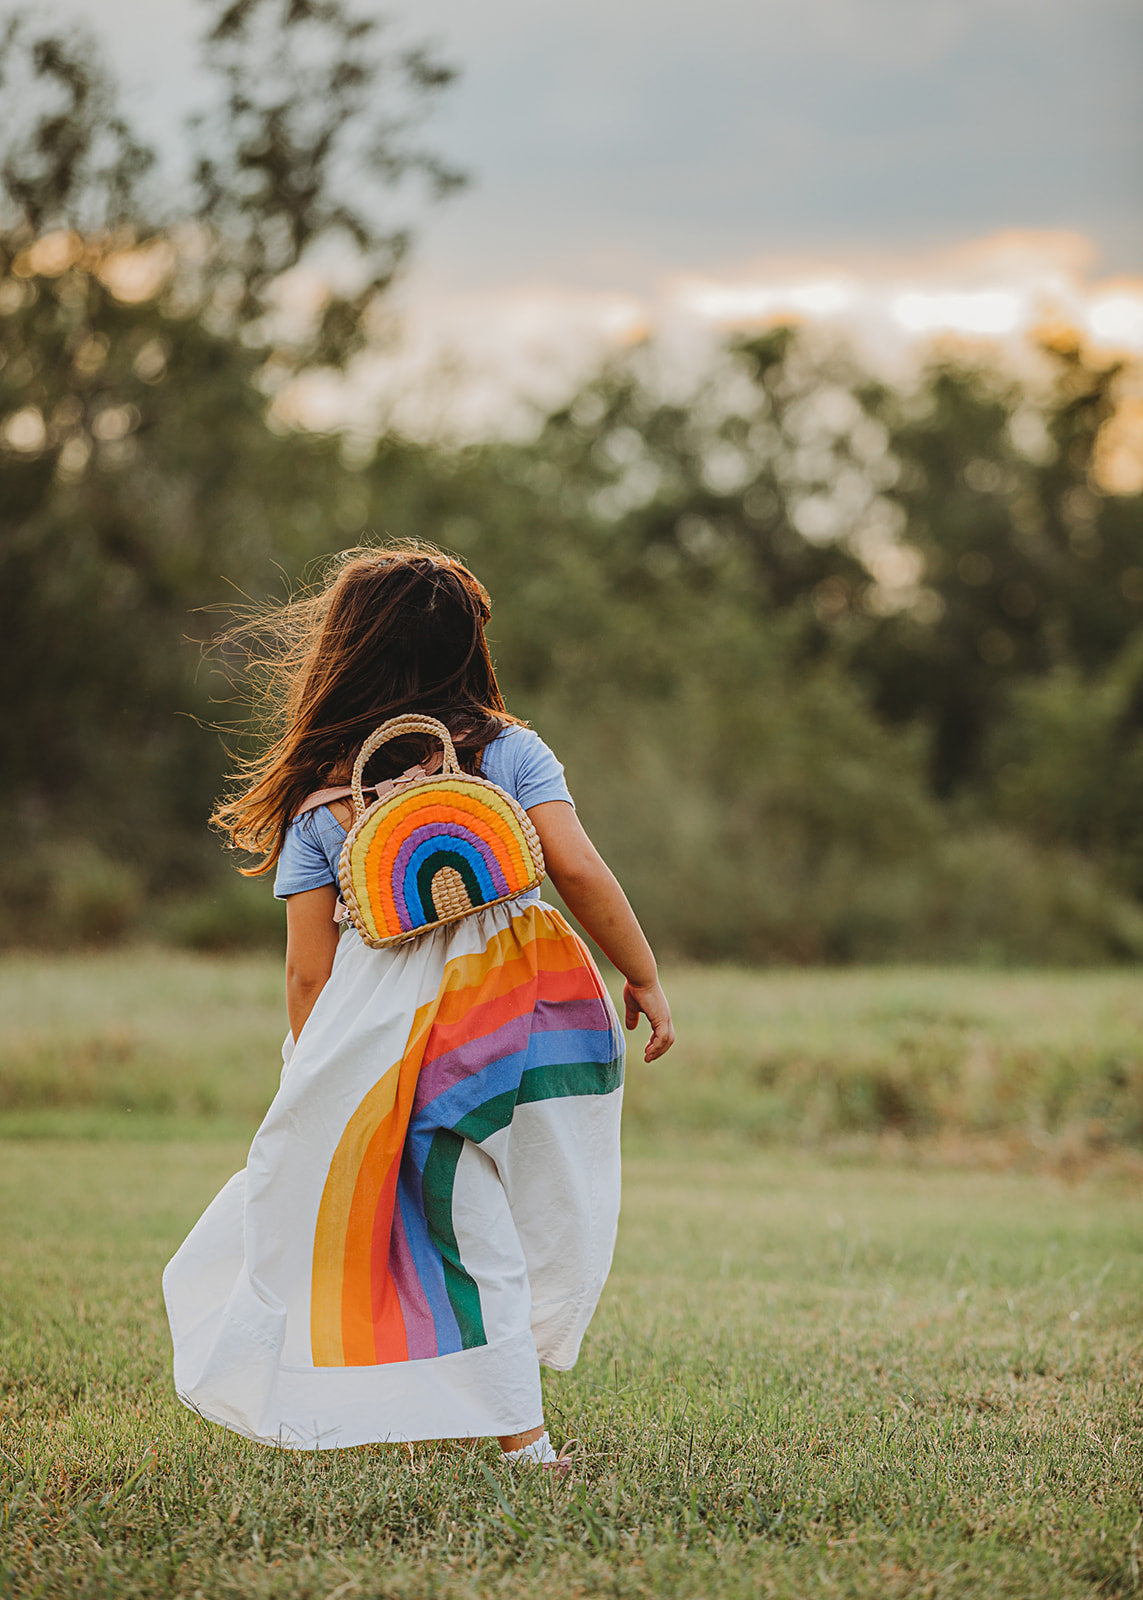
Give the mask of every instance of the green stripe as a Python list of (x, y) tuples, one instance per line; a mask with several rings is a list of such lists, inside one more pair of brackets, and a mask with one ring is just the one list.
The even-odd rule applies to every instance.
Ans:
[(624, 1075), (621, 1056), (611, 1062), (557, 1063), (531, 1069), (522, 1074), (519, 1090), (508, 1090), (475, 1108), (458, 1121), (454, 1129), (440, 1129), (433, 1135), (422, 1178), (423, 1203), (429, 1236), (441, 1255), (446, 1291), (458, 1323), (463, 1349), (487, 1344), (477, 1284), (463, 1267), (452, 1220), (453, 1192), (457, 1167), (465, 1138), (478, 1145), (510, 1124), (516, 1105), (574, 1096), (604, 1095), (618, 1088)]
[(619, 1057), (608, 1063), (559, 1063), (540, 1066), (523, 1072), (516, 1104), (524, 1104), (557, 1098), (608, 1094), (619, 1087), (623, 1079), (623, 1059)]
[(464, 1116), (456, 1125), (456, 1131), (473, 1142), (479, 1144), (510, 1123), (517, 1100), (517, 1091), (509, 1090), (491, 1099)]
[(610, 1093), (622, 1083), (622, 1058), (609, 1063), (571, 1063), (549, 1064), (523, 1072), (519, 1091), (506, 1091), (475, 1108), (455, 1124), (455, 1131), (477, 1144), (509, 1125), (516, 1105), (559, 1098)]
[(460, 1134), (448, 1129), (439, 1129), (433, 1137), (425, 1164), (422, 1180), (424, 1210), (430, 1238), (441, 1255), (446, 1291), (457, 1321), (463, 1349), (487, 1344), (481, 1311), (478, 1286), (462, 1265), (452, 1219), (452, 1201), (456, 1170), (464, 1142)]
[(484, 895), (470, 860), (459, 852), (450, 850), (440, 850), (421, 864), (417, 876), (417, 891), (425, 920), (430, 921), (441, 918), (445, 913), (443, 908), (436, 905), (431, 892), (432, 880), (441, 867), (450, 866), (456, 869), (464, 882), (471, 904), (475, 908), (484, 903)]

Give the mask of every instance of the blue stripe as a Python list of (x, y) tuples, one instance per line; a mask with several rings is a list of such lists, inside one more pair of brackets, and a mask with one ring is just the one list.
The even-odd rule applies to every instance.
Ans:
[(609, 1063), (615, 1056), (612, 1032), (609, 1024), (601, 1029), (577, 1028), (573, 1030), (538, 1032), (532, 1033), (527, 1052), (527, 1067), (589, 1062), (603, 1064)]
[(432, 1137), (438, 1127), (452, 1128), (468, 1113), (491, 1098), (517, 1088), (528, 1057), (528, 1049), (524, 1048), (496, 1059), (480, 1071), (460, 1080), (427, 1104), (410, 1123), (406, 1146), (412, 1152), (418, 1171), (422, 1171)]
[(401, 1163), (397, 1191), (398, 1203), (415, 1270), (425, 1295), (433, 1321), (439, 1354), (451, 1353), (462, 1349), (462, 1340), (458, 1322), (447, 1294), (442, 1258), (428, 1238), (421, 1183), (424, 1159), (414, 1164), (407, 1145)]
[(458, 1081), (423, 1107), (409, 1126), (406, 1147), (420, 1173), (423, 1169), (433, 1135), (438, 1128), (454, 1128), (463, 1117), (496, 1096), (519, 1087), (522, 1072), (536, 1067), (589, 1062), (607, 1066), (615, 1055), (611, 1028), (597, 1030), (580, 1029), (532, 1034), (526, 1048), (498, 1058), (480, 1071)]

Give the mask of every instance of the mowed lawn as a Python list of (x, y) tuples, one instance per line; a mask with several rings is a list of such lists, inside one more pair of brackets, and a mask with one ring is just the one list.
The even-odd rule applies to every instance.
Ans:
[(265, 1450), (198, 1421), (174, 1402), (158, 1278), (164, 1261), (211, 1193), (243, 1158), (241, 1144), (198, 1142), (10, 1141), (2, 1149), (2, 1561), (5, 1591), (18, 1595), (195, 1596), (708, 1596), (1104, 1596), (1137, 1592), (1143, 1531), (1143, 1271), (1140, 1193), (1127, 1178), (1091, 1178), (1069, 1185), (1051, 1176), (829, 1164), (814, 1156), (671, 1145), (630, 1154), (617, 1263), (576, 1371), (547, 1377), (549, 1423), (557, 1440), (579, 1439), (579, 1475), (568, 1485), (498, 1463), (495, 1447), (381, 1447), (309, 1456)]
[(197, 1420), (174, 1401), (159, 1278), (164, 1263), (215, 1190), (244, 1160), (245, 1140), (275, 1083), (281, 1007), (275, 964), (140, 953), (0, 966), (0, 1472), (0, 1592), (23, 1596), (402, 1597), (785, 1596), (1115, 1596), (1143, 1590), (1143, 1200), (1136, 1129), (1142, 987), (1132, 973), (1020, 976), (922, 973), (677, 974), (682, 1040), (666, 1071), (631, 1063), (624, 1206), (615, 1268), (575, 1372), (546, 1377), (549, 1422), (555, 1441), (579, 1440), (572, 1481), (503, 1466), (493, 1446), (380, 1447), (308, 1456), (265, 1450)]

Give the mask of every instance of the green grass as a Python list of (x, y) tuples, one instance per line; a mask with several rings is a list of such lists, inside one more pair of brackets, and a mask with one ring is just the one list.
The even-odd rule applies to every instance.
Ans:
[(0, 1134), (131, 1135), (247, 1134), (257, 1126), (278, 1084), (281, 1042), (286, 1029), (281, 963), (265, 956), (237, 957), (202, 956), (143, 948), (111, 953), (54, 957), (4, 957), (0, 969)]
[(629, 1068), (624, 1207), (616, 1266), (576, 1371), (545, 1378), (549, 1422), (557, 1441), (578, 1437), (580, 1470), (570, 1485), (502, 1466), (494, 1446), (381, 1447), (315, 1456), (269, 1452), (195, 1419), (173, 1400), (160, 1268), (231, 1171), (276, 1087), (282, 1026), (281, 970), (274, 960), (135, 951), (0, 962), (0, 1365), (0, 1593), (31, 1596), (447, 1600), (667, 1597), (1106, 1597), (1143, 1591), (1143, 1197), (1143, 989), (1134, 973), (1024, 975), (918, 970), (746, 973), (688, 970), (670, 976), (681, 1042), (660, 1066)]
[[(1027, 974), (881, 968), (876, 970), (741, 972), (725, 969), (680, 969), (667, 975), (680, 1037), (675, 1050), (654, 1071), (630, 1074), (627, 1113), (630, 1129), (650, 1138), (685, 1130), (799, 1146), (884, 1135), (915, 1141), (1000, 1141), (1008, 1153), (1074, 1161), (1110, 1149), (1143, 1150), (1143, 985), (1134, 971)], [(235, 958), (143, 949), (87, 956), (0, 960), (0, 1135), (241, 1136), (253, 1131), (276, 1087), (284, 1022), (280, 963), (265, 955)]]
[(1137, 1593), (1143, 1531), (1143, 1407), (1140, 1318), (1143, 1201), (1126, 1179), (1099, 1175), (1068, 1185), (1045, 1173), (966, 1173), (875, 1164), (830, 1165), (813, 1154), (709, 1149), (682, 1140), (629, 1155), (618, 1261), (575, 1372), (545, 1377), (549, 1422), (556, 1439), (579, 1438), (581, 1471), (570, 1485), (500, 1464), (494, 1447), (385, 1447), (307, 1456), (265, 1450), (197, 1420), (174, 1402), (159, 1284), (161, 1266), (203, 1204), (243, 1157), (241, 1143), (26, 1141), (7, 1144), (0, 1173), (5, 1228), (0, 1247), (0, 1477), (0, 1588), (14, 1595), (320, 1597), (678, 1597), (959, 1596), (1094, 1597)]

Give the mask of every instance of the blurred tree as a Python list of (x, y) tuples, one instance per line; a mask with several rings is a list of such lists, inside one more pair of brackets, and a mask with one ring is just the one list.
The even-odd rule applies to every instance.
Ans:
[(1041, 677), (1030, 677), (1012, 686), (998, 715), (993, 718), (985, 751), (986, 769), (985, 802), (990, 811), (1041, 845), (1073, 847), (1104, 864), (1121, 886), (1143, 899), (1143, 631), (1137, 630), (1105, 669), (1083, 674), (1070, 662)]
[[(39, 33), (26, 15), (9, 19), (0, 41), (0, 355), (0, 689), (8, 708), (0, 741), (0, 800), (10, 841), (9, 906), (42, 896), (43, 860), (59, 858), (61, 839), (80, 835), (160, 881), (180, 882), (202, 867), (201, 819), (220, 780), (217, 740), (193, 719), (210, 713), (211, 674), (199, 671), (198, 641), (213, 631), (196, 610), (240, 589), (260, 594), (278, 567), (294, 572), (313, 554), (358, 536), (363, 510), (333, 442), (310, 434), (288, 438), (267, 424), (268, 393), (306, 368), (343, 368), (362, 343), (408, 240), (384, 222), (381, 195), (404, 175), (419, 171), (438, 194), (460, 180), (408, 141), (416, 104), (448, 84), (452, 73), (422, 50), (390, 55), (376, 49), (377, 24), (336, 0), (246, 1), (213, 5), (207, 60), (225, 86), (221, 110), (198, 125), (199, 152), (191, 182), (166, 185), (185, 205), (160, 203), (151, 179), (155, 163), (118, 110), (113, 84), (88, 36)], [(317, 291), (305, 315), (286, 316), (275, 297), (284, 277), (324, 250), (331, 269), (356, 279), (352, 294)]]
[[(388, 225), (380, 194), (413, 173), (426, 180), (431, 195), (440, 199), (464, 183), (464, 174), (408, 141), (421, 116), (420, 100), (449, 86), (456, 73), (424, 47), (391, 54), (379, 49), (380, 22), (334, 0), (222, 0), (206, 37), (206, 62), (226, 91), (213, 113), (195, 119), (198, 152), (194, 175), (196, 203), (190, 215), (204, 225), (212, 242), (206, 275), (216, 319), (273, 348), (275, 375), (314, 365), (341, 368), (367, 341), (385, 293), (409, 248), (408, 230)], [(288, 273), (314, 258), (325, 270), (313, 316), (283, 316), (281, 290)], [(353, 285), (339, 292), (339, 278)]]
[[(307, 381), (343, 374), (383, 326), (386, 288), (407, 244), (389, 209), (391, 183), (416, 174), (438, 195), (456, 179), (415, 145), (410, 118), (450, 77), (425, 54), (383, 50), (377, 28), (337, 0), (211, 0), (207, 43), (221, 98), (197, 126), (189, 175), (159, 192), (153, 163), (122, 117), (90, 41), (11, 22), (0, 37), (0, 677), (7, 712), (0, 738), (0, 912), (22, 937), (21, 914), (53, 936), (129, 926), (138, 889), (186, 886), (218, 864), (201, 823), (222, 776), (212, 697), (227, 693), (218, 657), (200, 658), (226, 596), (294, 583), (314, 558), (372, 532), (430, 537), (469, 558), (496, 598), (492, 634), (509, 699), (562, 749), (588, 824), (620, 866), (658, 944), (686, 956), (789, 960), (911, 957), (1090, 960), (1143, 952), (1143, 919), (1109, 887), (1108, 874), (1143, 895), (1142, 501), (1102, 491), (1099, 462), (1118, 377), (1058, 343), (1042, 385), (943, 361), (906, 395), (885, 388), (808, 330), (779, 329), (735, 342), (688, 386), (647, 347), (610, 364), (523, 443), (448, 449), (387, 434), (372, 449), (285, 426)], [(203, 943), (248, 936), (262, 911), (217, 899), (188, 908), (182, 934)]]
[[(1143, 526), (1139, 498), (1103, 495), (1094, 472), (1100, 433), (1113, 409), (1114, 370), (1090, 365), (1074, 347), (1056, 350), (1047, 389), (948, 364), (932, 368), (910, 396), (897, 396), (805, 338), (784, 330), (736, 345), (698, 392), (668, 399), (648, 351), (616, 364), (548, 419), (533, 445), (483, 451), (484, 482), (470, 463), (455, 501), (444, 473), (398, 513), (471, 554), (499, 597), (496, 624), (513, 646), (504, 678), (584, 759), (581, 791), (604, 818), (599, 836), (637, 864), (649, 829), (672, 860), (671, 910), (686, 906), (689, 950), (843, 956), (895, 943), (910, 922), (925, 948), (1006, 947), (997, 897), (1009, 883), (1024, 949), (1038, 914), (1078, 918), (1071, 930), (1044, 929), (1042, 949), (1137, 949), (1137, 928), (1065, 852), (1077, 848), (1115, 869), (1135, 848), (1133, 749), (1124, 729), (1143, 700), (1125, 693), (1133, 655), (1117, 666), (1101, 808), (1073, 827), (1049, 821), (1045, 801), (1066, 798), (1049, 758), (1038, 779), (1044, 823), (1024, 826), (1010, 759), (987, 755), (991, 734), (1036, 743), (1029, 687), (1066, 662), (1075, 674), (1075, 704), (1136, 628)], [(367, 474), (392, 514), (402, 505), (390, 448)], [(1040, 855), (987, 828), (992, 818), (1065, 855)], [(683, 840), (704, 819), (692, 842), (708, 864), (690, 893)], [(979, 831), (978, 874), (955, 832), (969, 814)], [(645, 908), (658, 903), (654, 869), (644, 884), (636, 864), (631, 879)], [(723, 895), (712, 896), (711, 862), (736, 863)], [(1006, 799), (999, 798), (991, 773), (1006, 760)], [(1100, 789), (1076, 769), (1081, 794)], [(957, 792), (954, 810), (932, 807)]]
[[(534, 442), (442, 453), (389, 437), (362, 472), (374, 525), (396, 534), (428, 532), (472, 561), (494, 595), (492, 635), (509, 701), (562, 750), (586, 823), (621, 873), (658, 946), (694, 957), (746, 960), (849, 960), (887, 957), (1105, 959), (1143, 950), (1141, 922), (1074, 856), (1025, 844), (1011, 826), (963, 832), (929, 792), (929, 745), (921, 716), (909, 729), (888, 727), (875, 716), (851, 656), (885, 621), (879, 608), (921, 596), (919, 557), (900, 547), (882, 491), (896, 479), (886, 428), (857, 401), (844, 405), (835, 365), (793, 357), (785, 374), (769, 370), (777, 401), (739, 389), (736, 414), (777, 413), (783, 425), (755, 438), (737, 489), (708, 482), (704, 462), (721, 448), (726, 423), (724, 373), (706, 406), (665, 402), (638, 370), (612, 368), (548, 421)], [(854, 462), (869, 470), (866, 490), (843, 486), (830, 535), (809, 542), (794, 520), (807, 497), (834, 492)], [(824, 434), (833, 458), (799, 456), (812, 430)], [(744, 509), (740, 500), (761, 482), (771, 498)], [(847, 503), (865, 513), (852, 528), (842, 518)], [(747, 519), (766, 511), (761, 532)], [(824, 399), (812, 385), (829, 378)]]
[(933, 366), (912, 396), (883, 394), (881, 411), (900, 470), (887, 494), (901, 515), (901, 538), (919, 556), (923, 603), (902, 606), (859, 641), (852, 659), (872, 690), (876, 710), (898, 723), (920, 718), (933, 732), (932, 782), (935, 794), (946, 797), (981, 780), (989, 731), (1005, 712), (1009, 687), (1066, 667), (1085, 677), (1107, 667), (1143, 618), (1143, 497), (1103, 494), (1096, 469), (1100, 433), (1114, 413), (1118, 367), (1089, 364), (1074, 340), (1044, 347), (1050, 370), (1044, 394), (985, 370), (948, 363)]
[(875, 426), (862, 401), (858, 376), (838, 355), (815, 355), (790, 328), (736, 343), (694, 391), (672, 398), (654, 370), (653, 351), (612, 368), (548, 420), (534, 448), (534, 481), (559, 487), (562, 501), (580, 517), (621, 532), (615, 540), (631, 567), (616, 578), (654, 589), (659, 580), (684, 576), (698, 595), (716, 586), (728, 559), (755, 607), (768, 614), (802, 606), (808, 640), (820, 638), (810, 597), (821, 584), (835, 583), (839, 593), (858, 593), (871, 578), (851, 544), (840, 539), (843, 500), (858, 478), (850, 430)]

